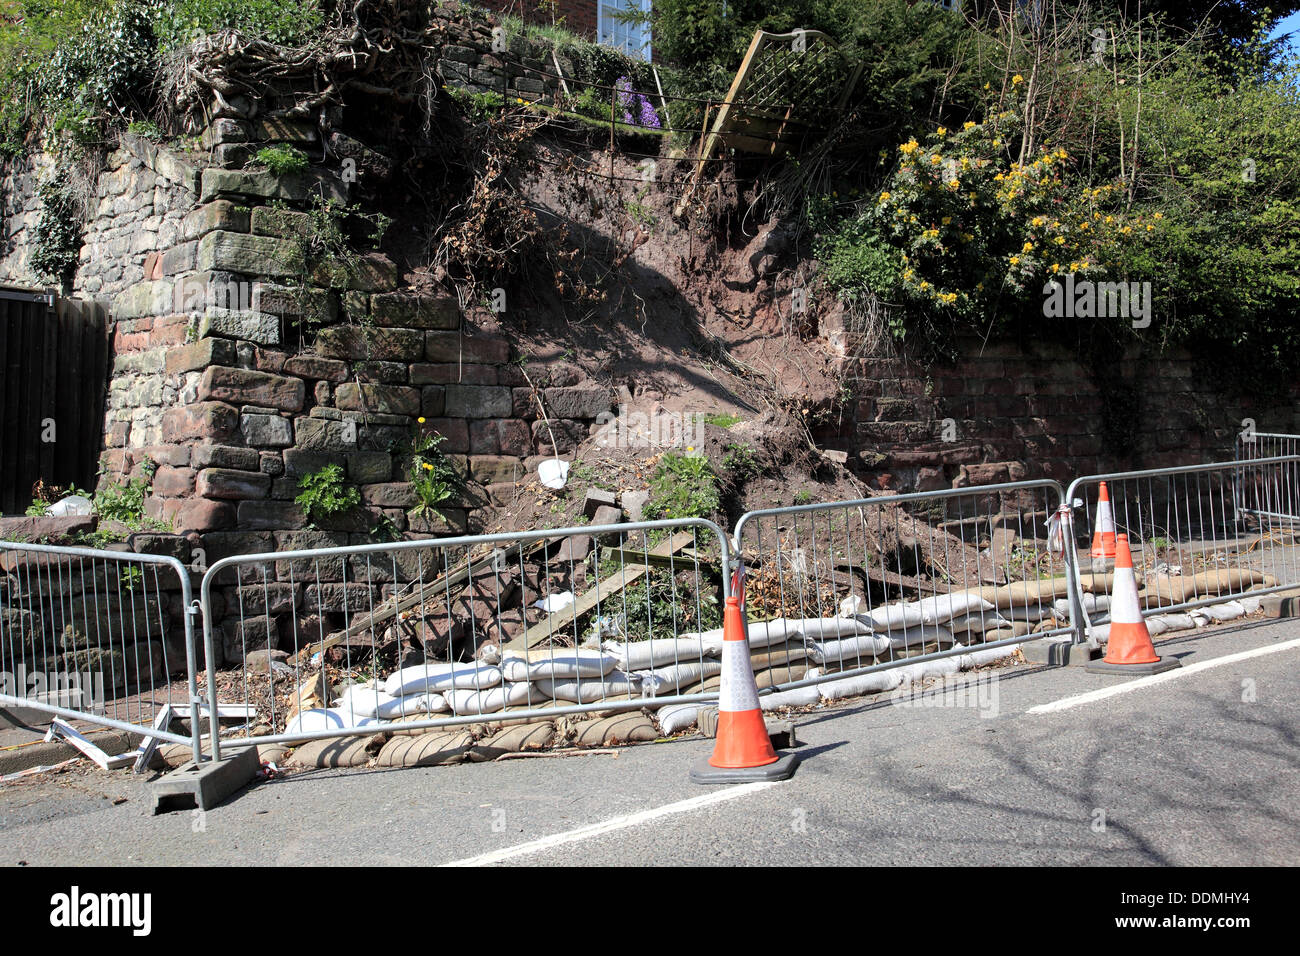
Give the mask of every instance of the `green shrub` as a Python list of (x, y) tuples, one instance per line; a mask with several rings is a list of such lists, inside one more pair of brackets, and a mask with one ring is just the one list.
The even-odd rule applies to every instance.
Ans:
[(650, 497), (643, 513), (649, 520), (708, 517), (717, 513), (721, 506), (718, 478), (707, 458), (702, 455), (681, 455), (666, 453), (661, 460), (649, 485)]
[(234, 29), (251, 36), (282, 45), (298, 45), (307, 41), (323, 27), (323, 18), (319, 3), (314, 0), (162, 0), (154, 25), (162, 48), (166, 50), (183, 44), (198, 36), (209, 34), (225, 29)]
[(337, 464), (329, 464), (314, 472), (301, 476), (298, 481), (299, 492), (294, 501), (301, 507), (309, 523), (346, 514), (360, 505), (361, 499), (359, 490), (345, 482), (343, 468)]
[(308, 157), (300, 150), (292, 146), (284, 145), (276, 145), (262, 148), (252, 157), (255, 163), (264, 166), (272, 173), (277, 176), (285, 176), (294, 175), (305, 171), (309, 165)]

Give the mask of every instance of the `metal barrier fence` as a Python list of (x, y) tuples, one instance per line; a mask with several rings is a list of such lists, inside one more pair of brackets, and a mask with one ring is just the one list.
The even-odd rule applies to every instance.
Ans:
[[(733, 539), (707, 520), (657, 521), (231, 556), (212, 564), (193, 603), (189, 573), (175, 558), (0, 541), (0, 705), (25, 707), (190, 746), (202, 760), (201, 716), (210, 715), (211, 748), (351, 736), (711, 701), (721, 681), (722, 611), (736, 571), (742, 572), (751, 663), (761, 692), (778, 691), (1067, 634), (1095, 644), (1090, 628), (1106, 621), (1111, 577), (1088, 554), (1099, 482), (1108, 483), (1116, 526), (1130, 535), (1145, 613), (1167, 614), (1300, 584), (1300, 532), (1278, 517), (1295, 514), (1300, 503), (1293, 482), (1300, 455), (1080, 477), (1064, 492), (1056, 481), (1039, 480), (754, 511), (740, 518)], [(191, 619), (194, 609), (203, 612), (204, 672), (200, 674)], [(162, 708), (189, 719), (188, 737), (171, 732)], [(32, 673), (54, 693), (27, 693)], [(1250, 504), (1248, 532), (1237, 521), (1243, 500)], [(1074, 510), (1086, 509), (1076, 538)]]
[[(1266, 526), (1277, 521), (1294, 522), (1300, 521), (1300, 468), (1294, 465), (1283, 467), (1274, 477), (1278, 487), (1274, 490), (1260, 488), (1258, 475), (1250, 470), (1249, 462), (1260, 459), (1300, 455), (1300, 436), (1288, 434), (1244, 432), (1237, 435), (1234, 447), (1235, 460), (1242, 464), (1243, 470), (1236, 475), (1234, 481), (1234, 517), (1240, 526)], [(1265, 500), (1273, 491), (1272, 500)], [(1281, 507), (1282, 511), (1269, 509)]]
[[(250, 716), (212, 748), (357, 735), (422, 730), (515, 718), (620, 710), (713, 698), (702, 682), (721, 670), (721, 614), (729, 592), (729, 539), (714, 523), (695, 518), (233, 556), (212, 564), (201, 584), (210, 710), (244, 704)], [(249, 656), (248, 649), (286, 647), (285, 661)], [(216, 672), (218, 652), (242, 662), (234, 672)]]
[[(1258, 595), (1282, 590), (1300, 583), (1300, 534), (1288, 521), (1268, 517), (1294, 515), (1299, 504), (1293, 482), (1300, 454), (1225, 463), (1092, 475), (1073, 480), (1065, 497), (1088, 512), (1078, 523), (1081, 565), (1088, 565), (1100, 483), (1106, 481), (1117, 533), (1128, 533), (1136, 573), (1141, 577), (1139, 594), (1144, 614), (1165, 614), (1224, 602), (1246, 594)], [(1246, 531), (1237, 519), (1242, 501), (1252, 504), (1253, 530)], [(1106, 607), (1083, 608), (1093, 624), (1104, 623)]]
[(826, 681), (828, 675), (848, 677), (1071, 632), (1069, 552), (1051, 546), (1052, 536), (1065, 541), (1055, 523), (1063, 519), (1061, 486), (1055, 481), (1039, 480), (756, 511), (743, 515), (736, 527), (735, 548), (745, 568), (747, 626), (759, 684), (787, 690)]
[[(0, 706), (29, 709), (192, 746), (200, 757), (200, 715), (191, 615), (191, 583), (186, 568), (171, 557), (0, 541)], [(153, 726), (164, 709), (190, 723), (190, 737), (174, 734), (168, 726)]]

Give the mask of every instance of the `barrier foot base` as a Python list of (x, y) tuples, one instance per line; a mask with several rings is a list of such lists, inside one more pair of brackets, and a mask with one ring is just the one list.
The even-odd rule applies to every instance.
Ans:
[(1089, 662), (1084, 669), (1088, 672), (1115, 675), (1147, 676), (1182, 667), (1180, 659), (1172, 658), (1161, 658), (1155, 662), (1143, 664), (1114, 664), (1099, 660)]
[(209, 760), (197, 765), (191, 760), (154, 783), (152, 787), (154, 815), (170, 811), (198, 808), (205, 811), (214, 808), (232, 794), (246, 786), (255, 778), (260, 768), (256, 746), (236, 750), (219, 761)]
[(786, 780), (794, 774), (798, 761), (798, 755), (790, 754), (781, 757), (774, 763), (759, 767), (747, 768), (720, 768), (712, 766), (705, 757), (693, 765), (690, 771), (690, 778), (692, 782), (700, 784), (720, 784), (743, 783)]

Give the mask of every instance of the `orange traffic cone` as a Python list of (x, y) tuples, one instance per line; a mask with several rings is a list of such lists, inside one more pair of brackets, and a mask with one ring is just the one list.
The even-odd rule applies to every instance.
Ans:
[(1106, 482), (1102, 481), (1100, 485), (1099, 497), (1091, 549), (1091, 556), (1095, 558), (1112, 559), (1116, 557), (1116, 531)]
[(691, 767), (690, 778), (695, 783), (728, 783), (785, 780), (793, 774), (797, 761), (795, 754), (779, 756), (773, 748), (758, 699), (758, 693), (750, 662), (749, 650), (739, 598), (732, 596), (727, 598), (724, 614), (722, 666), (722, 677), (715, 748), (712, 757)]
[(1119, 534), (1116, 541), (1116, 557), (1110, 607), (1109, 633), (1106, 656), (1103, 660), (1090, 662), (1086, 669), (1094, 672), (1136, 674), (1152, 674), (1182, 666), (1177, 658), (1163, 659), (1157, 655), (1141, 611), (1129, 542), (1127, 534)]

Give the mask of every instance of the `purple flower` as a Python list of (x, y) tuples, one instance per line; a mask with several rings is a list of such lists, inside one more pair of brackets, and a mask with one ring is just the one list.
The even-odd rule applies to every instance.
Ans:
[(631, 83), (628, 77), (624, 76), (617, 79), (615, 86), (619, 102), (624, 111), (624, 122), (628, 125), (636, 125), (651, 129), (661, 129), (661, 124), (657, 113), (647, 97), (632, 90)]

